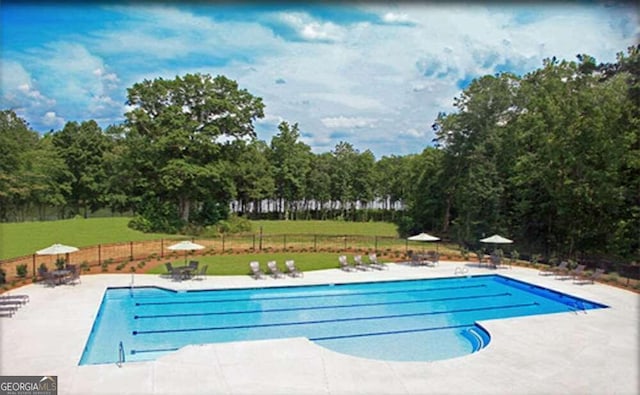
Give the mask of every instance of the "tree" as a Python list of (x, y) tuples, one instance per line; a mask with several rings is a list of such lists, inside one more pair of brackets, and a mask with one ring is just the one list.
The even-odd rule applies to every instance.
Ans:
[(226, 168), (221, 161), (221, 146), (227, 141), (255, 137), (253, 121), (264, 116), (262, 100), (239, 88), (237, 83), (223, 76), (212, 77), (205, 74), (188, 74), (171, 80), (157, 79), (134, 84), (128, 91), (128, 104), (135, 108), (125, 114), (127, 119), (125, 134), (126, 154), (129, 168), (140, 181), (131, 186), (137, 196), (144, 196), (143, 200), (171, 206), (176, 209), (158, 215), (163, 216), (175, 211), (177, 217), (167, 223), (189, 222), (191, 211), (213, 196), (221, 203), (227, 203), (232, 194), (230, 178), (225, 172)]
[(88, 214), (88, 210), (95, 211), (105, 205), (105, 197), (107, 177), (104, 166), (104, 156), (110, 149), (110, 140), (94, 120), (79, 123), (75, 122), (67, 122), (61, 131), (52, 134), (52, 144), (58, 156), (64, 160), (68, 169), (69, 181), (71, 188), (65, 196), (68, 203), (74, 206), (76, 214), (82, 209), (85, 219)]
[(270, 160), (274, 172), (273, 176), (275, 183), (275, 191), (277, 199), (282, 202), (283, 208), (282, 212), (285, 220), (290, 219), (290, 213), (292, 208), (292, 204), (303, 199), (305, 194), (305, 178), (309, 170), (309, 166), (311, 158), (310, 147), (299, 140), (300, 134), (298, 124), (289, 125), (288, 123), (283, 121), (278, 127), (279, 133), (272, 137)]

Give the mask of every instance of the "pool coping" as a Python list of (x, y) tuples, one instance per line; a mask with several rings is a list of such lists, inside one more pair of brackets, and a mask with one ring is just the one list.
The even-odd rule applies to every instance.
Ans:
[[(613, 393), (620, 394), (637, 394), (639, 386), (639, 337), (638, 324), (640, 295), (600, 283), (581, 285), (547, 276), (540, 276), (537, 270), (517, 267), (495, 271), (462, 262), (442, 262), (436, 267), (414, 267), (402, 264), (389, 264), (389, 270), (349, 272), (333, 269), (305, 273), (304, 278), (294, 278), (254, 280), (248, 276), (208, 276), (205, 280), (176, 283), (156, 275), (103, 274), (83, 276), (81, 285), (50, 288), (35, 283), (13, 290), (11, 294), (29, 294), (31, 301), (11, 318), (0, 318), (0, 375), (58, 375), (59, 394), (103, 393), (162, 394), (167, 393), (278, 394), (347, 394), (503, 393), (542, 394), (564, 393), (587, 394)], [(106, 288), (133, 285), (150, 285), (176, 289), (204, 289), (294, 285), (449, 277), (461, 266), (467, 267), (470, 274), (499, 274), (609, 306), (609, 308), (583, 312), (522, 317), (478, 322), (491, 333), (491, 342), (484, 350), (467, 356), (434, 362), (396, 362), (372, 360), (336, 353), (303, 338), (227, 343), (189, 346), (153, 361), (126, 363), (120, 368), (115, 365), (77, 365)]]

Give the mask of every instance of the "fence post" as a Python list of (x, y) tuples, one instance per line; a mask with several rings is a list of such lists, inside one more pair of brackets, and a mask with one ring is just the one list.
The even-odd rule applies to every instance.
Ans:
[(378, 247), (378, 237), (376, 234), (374, 237), (374, 251), (376, 251), (377, 253)]
[(131, 240), (130, 245), (130, 259), (133, 260), (133, 243)]
[(286, 234), (284, 234), (283, 237), (283, 242), (284, 250), (286, 250)]
[(223, 232), (222, 237), (222, 252), (224, 255), (225, 249), (225, 235)]
[(101, 244), (98, 244), (98, 264), (100, 265), (102, 263), (101, 252)]
[(32, 256), (32, 263), (33, 277), (35, 278), (37, 277), (36, 268), (36, 256), (35, 252)]
[(256, 240), (255, 234), (252, 234), (252, 241), (253, 239), (252, 246), (252, 250), (255, 251), (255, 245), (256, 241), (255, 238)]
[(163, 258), (164, 258), (164, 239), (161, 239), (161, 248), (160, 257)]
[(344, 235), (343, 240), (344, 238), (344, 250), (348, 249), (347, 248), (347, 235)]
[(313, 247), (314, 251), (317, 251), (317, 235), (314, 235), (314, 245)]

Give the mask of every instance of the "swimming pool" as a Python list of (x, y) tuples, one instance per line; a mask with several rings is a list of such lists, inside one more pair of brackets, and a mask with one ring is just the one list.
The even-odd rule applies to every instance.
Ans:
[(400, 361), (427, 361), (451, 358), (479, 351), (490, 343), (490, 336), (476, 321), (532, 315), (580, 311), (601, 308), (606, 306), (499, 275), (483, 275), (451, 278), (264, 288), (191, 291), (181, 292), (155, 287), (111, 288), (106, 290), (79, 364), (115, 363), (123, 356), (126, 362), (151, 360), (190, 344), (195, 344), (298, 337), (306, 337), (322, 346), (339, 352), (367, 358)]

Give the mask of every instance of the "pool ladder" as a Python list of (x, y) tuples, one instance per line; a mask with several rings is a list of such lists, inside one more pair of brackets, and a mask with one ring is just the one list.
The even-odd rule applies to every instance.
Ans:
[(468, 268), (466, 267), (460, 267), (460, 266), (455, 268), (454, 275), (463, 275), (468, 273)]
[(568, 303), (568, 306), (576, 313), (574, 314), (578, 314), (579, 311), (581, 311), (585, 314), (587, 314), (587, 310), (585, 307), (583, 302), (579, 301), (574, 301), (576, 302), (572, 302)]
[(125, 352), (124, 347), (122, 341), (119, 342), (118, 353), (119, 357), (118, 358), (118, 364), (117, 362), (118, 367), (121, 367), (125, 361)]

